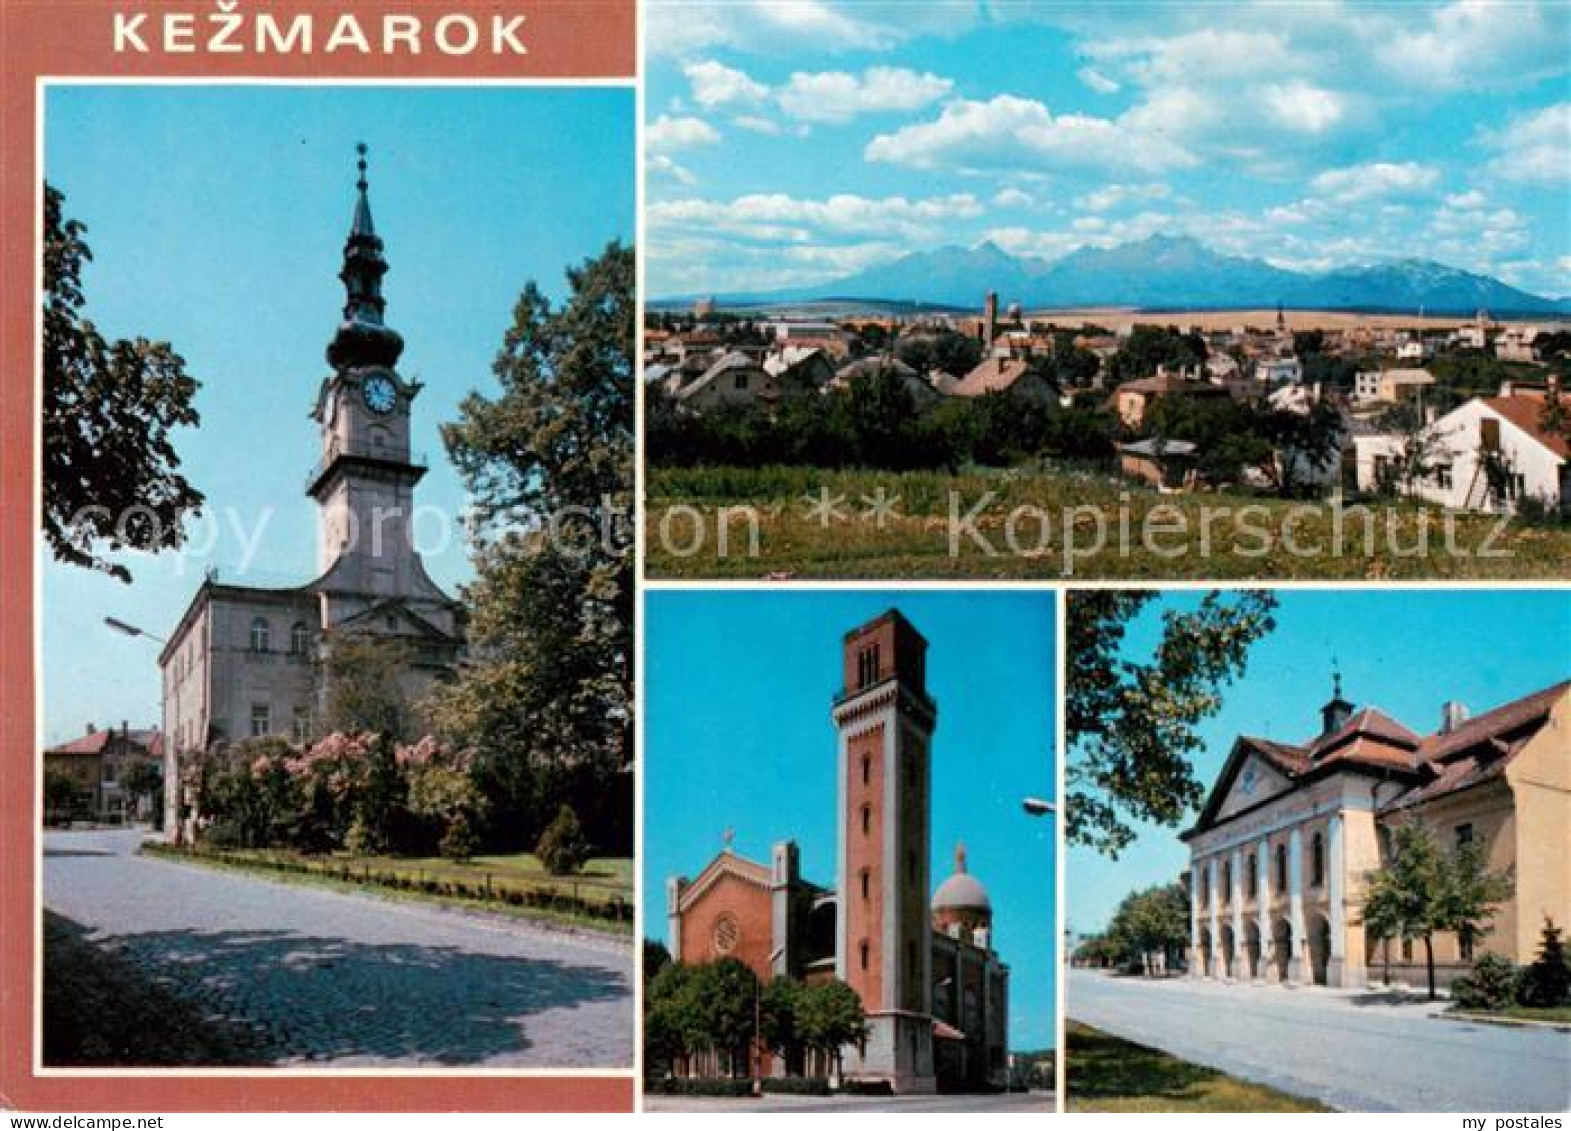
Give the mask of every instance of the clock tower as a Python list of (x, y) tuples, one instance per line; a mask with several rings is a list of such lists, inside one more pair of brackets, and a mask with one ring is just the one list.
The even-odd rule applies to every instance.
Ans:
[(324, 598), (323, 627), (330, 627), (387, 600), (430, 602), (445, 608), (451, 602), (427, 576), (412, 543), (413, 492), (427, 468), (411, 456), (410, 425), (413, 404), (421, 383), (404, 379), (395, 368), (404, 346), (401, 335), (386, 324), (382, 280), (388, 269), (381, 238), (376, 234), (369, 205), (365, 146), (360, 144), (356, 202), (339, 275), (347, 293), (342, 318), (325, 354), (332, 371), (322, 384), (310, 416), (319, 424), (323, 454), (308, 480), (307, 492), (320, 506), (319, 579), (316, 586)]

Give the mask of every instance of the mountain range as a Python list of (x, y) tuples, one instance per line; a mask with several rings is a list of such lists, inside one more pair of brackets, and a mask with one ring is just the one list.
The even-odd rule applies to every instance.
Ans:
[(1282, 305), (1290, 308), (1471, 314), (1482, 308), (1495, 315), (1543, 316), (1571, 313), (1571, 298), (1550, 298), (1523, 291), (1499, 280), (1422, 259), (1392, 259), (1345, 266), (1321, 274), (1287, 270), (1258, 259), (1220, 254), (1188, 236), (1156, 235), (1109, 248), (1083, 247), (1056, 260), (1011, 254), (989, 241), (972, 248), (949, 246), (910, 254), (846, 277), (815, 286), (767, 293), (716, 296), (723, 304), (862, 300), (976, 308), (987, 291), (995, 291), (1003, 304), (1019, 302), (1026, 309), (1114, 306), (1153, 309), (1260, 309)]

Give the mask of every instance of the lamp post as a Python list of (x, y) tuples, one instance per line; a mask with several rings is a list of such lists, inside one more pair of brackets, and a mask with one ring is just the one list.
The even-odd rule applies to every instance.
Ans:
[(143, 637), (161, 644), (168, 643), (164, 638), (157, 636), (137, 626), (111, 616), (106, 616), (103, 623), (113, 631), (131, 637)]
[(1035, 817), (1057, 815), (1057, 806), (1055, 802), (1046, 800), (1035, 796), (1028, 796), (1022, 799), (1022, 807), (1026, 814)]

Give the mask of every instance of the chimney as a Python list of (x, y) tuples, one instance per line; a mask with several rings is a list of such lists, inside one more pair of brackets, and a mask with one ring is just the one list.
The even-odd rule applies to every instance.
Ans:
[(91, 735), (96, 733), (96, 727), (92, 722), (86, 723), (86, 734)]
[(990, 348), (996, 339), (997, 329), (998, 301), (996, 292), (989, 291), (986, 296), (984, 307), (983, 345)]
[(1456, 701), (1446, 701), (1442, 709), (1442, 717), (1441, 734), (1451, 734), (1469, 719), (1469, 712), (1463, 703)]

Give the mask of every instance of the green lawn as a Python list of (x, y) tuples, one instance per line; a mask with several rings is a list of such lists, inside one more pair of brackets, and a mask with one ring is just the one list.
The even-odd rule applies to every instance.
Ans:
[(1107, 1034), (1071, 1020), (1066, 1025), (1066, 1108), (1073, 1112), (1183, 1113), (1192, 1112), (1323, 1112), (1333, 1110), (1315, 1102), (1232, 1077), (1225, 1074)]
[[(1062, 470), (964, 473), (847, 471), (772, 467), (758, 468), (650, 469), (646, 526), (649, 574), (657, 578), (818, 577), (1339, 578), (1343, 579), (1559, 577), (1571, 555), (1571, 527), (1537, 527), (1481, 515), (1455, 515), (1410, 504), (1371, 503), (1359, 511), (1349, 501), (1339, 526), (1329, 508), (1243, 494), (1162, 495), (1107, 474)], [(898, 502), (881, 527), (868, 510), (880, 491)], [(836, 501), (833, 514), (810, 513), (808, 496)], [(749, 539), (756, 520), (756, 554)]]
[(476, 905), (521, 916), (626, 933), (632, 932), (633, 863), (628, 858), (591, 858), (576, 875), (552, 877), (534, 855), (479, 856), (463, 863), (437, 857), (356, 856), (346, 853), (311, 855), (280, 849), (201, 849), (193, 851), (147, 844), (142, 850), (205, 865), (252, 871), (282, 880), (364, 888), (397, 897), (461, 905)]
[(1551, 1007), (1531, 1007), (1514, 1005), (1497, 1010), (1465, 1009), (1453, 1007), (1452, 1012), (1472, 1017), (1485, 1018), (1493, 1017), (1558, 1024), (1571, 1024), (1571, 1005), (1566, 1005)]

